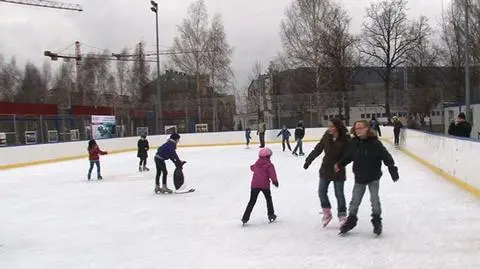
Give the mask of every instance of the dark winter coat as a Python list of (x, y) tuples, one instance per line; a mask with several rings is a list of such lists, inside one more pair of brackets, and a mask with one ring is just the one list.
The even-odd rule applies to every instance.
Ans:
[(305, 135), (305, 127), (302, 125), (298, 126), (297, 126), (295, 130), (295, 141), (297, 141), (299, 139), (303, 139)]
[(291, 135), (290, 131), (287, 129), (283, 129), (278, 133), (277, 137), (280, 137), (278, 136), (282, 135), (282, 140), (289, 140), (289, 138)]
[(400, 131), (403, 127), (403, 124), (398, 120), (396, 121), (394, 121), (393, 125), (394, 129), (394, 133), (400, 133)]
[(158, 148), (155, 157), (160, 159), (163, 160), (167, 160), (169, 159), (176, 164), (177, 164), (181, 161), (180, 160), (176, 152), (176, 148), (177, 144), (175, 140), (171, 139), (168, 140), (168, 141)]
[(350, 141), (350, 138), (347, 133), (343, 136), (339, 136), (338, 140), (334, 140), (333, 134), (327, 131), (323, 136), (319, 143), (315, 146), (314, 150), (310, 153), (306, 159), (305, 164), (305, 168), (309, 168), (308, 167), (324, 150), (325, 154), (321, 165), (320, 172), (319, 170), (321, 179), (333, 180), (337, 180), (341, 181), (346, 179), (345, 169), (342, 167), (339, 172), (335, 172), (335, 164), (341, 160), (343, 156), (346, 151)]
[(148, 156), (149, 144), (148, 140), (144, 139), (139, 139), (137, 145), (137, 157), (142, 158), (147, 158)]
[(369, 132), (367, 138), (363, 139), (356, 137), (351, 140), (349, 144), (346, 152), (342, 158), (338, 163), (339, 167), (344, 167), (353, 161), (353, 170), (356, 183), (362, 184), (366, 184), (380, 179), (382, 175), (381, 166), (383, 161), (385, 165), (389, 167), (389, 171), (394, 179), (398, 179), (398, 173), (393, 159), (391, 155), (379, 140), (377, 136), (374, 132)]
[(460, 137), (470, 138), (471, 134), (472, 127), (470, 123), (465, 121), (463, 121), (456, 124), (453, 121), (450, 125), (448, 130), (448, 134), (451, 135), (455, 136)]

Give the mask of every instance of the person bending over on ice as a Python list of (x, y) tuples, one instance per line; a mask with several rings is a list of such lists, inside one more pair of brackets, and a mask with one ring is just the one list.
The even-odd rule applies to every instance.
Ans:
[(266, 200), (267, 208), (267, 215), (270, 222), (275, 221), (277, 216), (274, 214), (274, 210), (270, 188), (270, 180), (278, 189), (278, 182), (274, 165), (272, 164), (270, 159), (272, 155), (272, 151), (268, 148), (262, 148), (259, 153), (259, 157), (257, 161), (250, 168), (253, 173), (251, 184), (250, 200), (249, 201), (245, 211), (241, 220), (244, 225), (249, 221), (251, 213), (253, 209), (259, 194), (261, 191), (264, 195)]
[(88, 144), (88, 149), (90, 165), (88, 173), (88, 180), (92, 179), (91, 178), (91, 174), (94, 166), (95, 164), (97, 167), (97, 178), (98, 180), (102, 180), (100, 164), (100, 159), (99, 155), (106, 155), (107, 153), (106, 151), (102, 151), (99, 147), (94, 139), (91, 139)]
[(341, 225), (345, 222), (347, 217), (346, 208), (346, 203), (344, 193), (344, 183), (346, 179), (345, 169), (343, 168), (336, 172), (334, 168), (336, 163), (340, 161), (348, 146), (350, 139), (348, 131), (341, 120), (336, 118), (329, 122), (328, 129), (314, 149), (305, 160), (304, 169), (308, 169), (311, 163), (324, 151), (325, 155), (322, 162), (320, 170), (320, 176), (318, 193), (323, 213), (322, 223), (325, 228), (332, 219), (331, 206), (328, 195), (328, 190), (329, 184), (333, 181), (338, 210), (337, 215)]
[[(155, 193), (172, 193), (173, 191), (167, 187), (167, 176), (168, 172), (167, 170), (165, 161), (169, 159), (177, 166), (182, 165), (182, 161), (179, 158), (176, 152), (176, 146), (180, 139), (180, 135), (174, 132), (167, 141), (166, 143), (159, 147), (155, 156), (156, 171), (155, 184)], [(160, 187), (159, 182), (160, 175), (162, 175), (162, 187)]]
[(388, 168), (394, 183), (399, 179), (398, 170), (391, 155), (379, 140), (376, 134), (371, 128), (368, 121), (361, 120), (354, 123), (355, 132), (355, 136), (350, 143), (346, 153), (338, 163), (334, 169), (338, 172), (353, 161), (353, 170), (355, 177), (355, 181), (351, 201), (349, 207), (349, 214), (346, 221), (340, 228), (340, 233), (343, 234), (349, 231), (355, 227), (358, 219), (357, 216), (358, 210), (367, 187), (369, 188), (372, 211), (372, 215), (373, 232), (379, 236), (382, 231), (381, 215), (382, 211), (379, 194), (379, 181), (382, 175), (381, 166), (383, 161)]
[(291, 147), (289, 142), (289, 138), (291, 135), (290, 131), (289, 131), (285, 125), (284, 124), (282, 130), (278, 133), (277, 137), (280, 137), (278, 136), (282, 135), (282, 147), (284, 152), (285, 150), (285, 143), (287, 144), (289, 151), (291, 151)]

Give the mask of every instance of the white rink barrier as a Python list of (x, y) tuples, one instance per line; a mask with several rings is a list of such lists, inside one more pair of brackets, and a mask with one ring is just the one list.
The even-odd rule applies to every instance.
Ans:
[[(87, 141), (76, 141), (63, 143), (49, 144), (27, 145), (23, 146), (0, 148), (0, 170), (31, 165), (78, 159), (83, 158), (87, 158)], [(221, 146), (230, 145), (245, 145), (245, 131), (234, 131), (232, 132), (202, 133), (180, 134), (181, 136), (179, 147)], [(110, 153), (118, 153), (130, 151), (136, 151), (137, 143), (139, 137), (129, 137), (125, 138), (120, 138), (96, 140), (101, 149)], [(304, 142), (313, 141), (318, 141), (327, 129), (325, 128), (307, 128)], [(155, 136), (147, 136), (151, 149), (151, 153), (168, 139), (169, 135), (159, 135)], [(265, 136), (265, 140), (267, 144), (276, 143), (281, 142), (281, 137), (277, 137), (280, 130), (267, 130)], [(251, 144), (259, 144), (259, 138), (256, 134), (256, 130), (252, 130), (251, 135)], [(291, 142), (293, 139), (294, 129), (289, 129), (292, 135)]]
[[(480, 143), (475, 141), (447, 136), (427, 133), (408, 129), (406, 132), (406, 144), (402, 147), (402, 151), (414, 159), (428, 167), (434, 172), (473, 194), (480, 198), (480, 176), (478, 176), (478, 170), (475, 169), (478, 164), (478, 156), (480, 156)], [(382, 140), (393, 144), (393, 127), (384, 127), (382, 130)], [(400, 167), (400, 175), (408, 176), (409, 171), (402, 171)]]
[[(401, 150), (433, 171), (472, 193), (480, 197), (480, 177), (476, 176), (477, 157), (480, 152), (480, 143), (451, 137), (431, 134), (413, 130), (406, 130), (406, 143)], [(77, 159), (87, 158), (87, 141), (76, 141), (63, 143), (31, 145), (24, 146), (0, 148), (0, 170), (31, 165)], [(230, 132), (182, 134), (179, 147), (219, 146), (226, 145), (245, 145), (245, 131)], [(113, 153), (118, 153), (130, 151), (136, 151), (138, 137), (121, 138), (98, 140), (101, 149)], [(304, 142), (319, 141), (327, 128), (307, 128)], [(167, 140), (170, 135), (161, 135), (157, 136), (149, 136), (148, 139), (151, 146), (151, 155), (156, 148)], [(276, 137), (280, 130), (267, 130), (265, 138), (267, 144), (282, 142), (280, 137)], [(382, 127), (382, 141), (393, 144), (393, 127)], [(252, 139), (251, 144), (258, 144), (259, 140), (254, 129), (251, 134)], [(406, 176), (408, 172), (400, 169), (400, 173)], [(295, 129), (289, 129), (293, 136)]]

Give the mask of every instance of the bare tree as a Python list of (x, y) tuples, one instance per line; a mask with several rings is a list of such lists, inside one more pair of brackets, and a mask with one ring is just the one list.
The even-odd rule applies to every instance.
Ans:
[(187, 16), (177, 28), (178, 32), (178, 36), (174, 38), (173, 47), (173, 51), (189, 51), (190, 53), (173, 54), (170, 58), (172, 65), (181, 71), (188, 74), (192, 74), (196, 76), (196, 86), (198, 109), (198, 117), (200, 122), (202, 121), (201, 100), (202, 93), (200, 87), (200, 77), (206, 74), (210, 74), (211, 78), (211, 84), (213, 91), (224, 92), (232, 85), (233, 73), (230, 67), (233, 49), (228, 43), (226, 39), (226, 35), (220, 15), (216, 14), (210, 24), (210, 22), (206, 6), (204, 0), (197, 0), (190, 5)]
[(44, 80), (40, 71), (35, 65), (31, 63), (27, 63), (25, 67), (23, 78), (15, 99), (16, 102), (31, 103), (46, 103), (47, 89)]
[[(126, 94), (127, 86), (129, 63), (126, 61), (117, 61), (116, 64), (116, 80), (118, 84), (118, 93), (122, 96)], [(123, 56), (128, 55), (128, 50), (129, 49), (125, 48), (119, 53)]]
[(438, 48), (428, 39), (425, 38), (420, 40), (414, 48), (408, 52), (406, 56), (409, 69), (411, 74), (408, 79), (409, 85), (407, 93), (408, 103), (408, 111), (411, 113), (420, 113), (424, 115), (428, 114), (441, 100), (442, 96), (441, 88), (438, 87), (436, 82), (439, 79), (437, 69), (437, 65), (439, 57)]
[(48, 60), (44, 60), (42, 67), (42, 79), (44, 84), (46, 88), (45, 97), (45, 101), (47, 101), (48, 97), (49, 90), (52, 88), (53, 80), (52, 70), (50, 61)]
[(431, 30), (425, 17), (421, 17), (417, 22), (410, 21), (407, 17), (407, 0), (381, 0), (383, 1), (371, 3), (367, 11), (366, 19), (362, 26), (362, 43), (360, 47), (360, 51), (369, 57), (370, 63), (381, 67), (379, 74), (385, 82), (385, 110), (388, 118), (390, 115), (390, 87), (392, 83), (392, 72), (395, 68), (404, 64), (406, 60), (406, 54), (416, 46), (419, 41), (429, 36)]
[(74, 62), (63, 62), (57, 72), (54, 79), (52, 92), (52, 96), (50, 96), (49, 103), (69, 105), (72, 105), (72, 93), (74, 89), (74, 83), (73, 74)]
[(322, 45), (325, 56), (326, 65), (331, 67), (332, 78), (330, 84), (333, 97), (333, 102), (338, 109), (339, 115), (344, 116), (347, 124), (349, 123), (350, 113), (350, 106), (348, 92), (351, 88), (352, 84), (352, 79), (361, 63), (361, 58), (356, 49), (359, 39), (350, 33), (351, 18), (343, 8), (333, 5), (331, 12), (327, 14), (326, 27), (322, 34)]
[(248, 77), (248, 84), (246, 91), (245, 91), (247, 107), (247, 113), (257, 113), (257, 117), (261, 119), (261, 113), (265, 110), (264, 105), (264, 99), (265, 101), (264, 94), (265, 94), (263, 85), (260, 84), (264, 81), (261, 78), (263, 68), (261, 61), (256, 61), (252, 66), (251, 72)]
[(0, 93), (2, 93), (2, 99), (6, 101), (13, 102), (15, 97), (16, 91), (20, 84), (21, 80), (21, 73), (17, 66), (15, 57), (12, 57), (9, 63), (4, 62), (3, 61), (3, 56), (0, 55), (0, 62), (4, 63), (0, 65)]
[[(325, 38), (331, 38), (330, 33), (332, 24), (331, 20), (346, 14), (341, 8), (330, 0), (298, 0), (292, 2), (285, 13), (285, 17), (281, 23), (281, 38), (283, 47), (285, 54), (289, 59), (290, 64), (295, 67), (307, 67), (315, 69), (315, 84), (317, 115), (318, 124), (322, 126), (323, 118), (323, 111), (328, 100), (322, 100), (321, 93), (332, 80), (332, 74), (329, 68), (328, 54), (325, 50)], [(330, 42), (336, 42), (334, 39)]]

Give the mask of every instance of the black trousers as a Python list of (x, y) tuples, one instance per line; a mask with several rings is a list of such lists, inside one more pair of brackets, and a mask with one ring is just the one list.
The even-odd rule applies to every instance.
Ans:
[(400, 130), (396, 131), (394, 129), (394, 143), (395, 145), (399, 145), (399, 140)]
[(158, 185), (159, 185), (159, 179), (161, 174), (162, 176), (162, 185), (166, 185), (167, 181), (167, 176), (168, 172), (166, 166), (165, 161), (161, 159), (155, 157), (156, 171), (155, 184)]
[(267, 208), (267, 212), (268, 216), (270, 216), (274, 215), (274, 210), (272, 198), (270, 189), (266, 189), (252, 188), (251, 191), (250, 195), (250, 199), (247, 206), (243, 216), (241, 220), (248, 221), (249, 219), (252, 211), (256, 203), (259, 194), (261, 191), (264, 195), (266, 200)]
[(291, 147), (288, 139), (284, 139), (283, 141), (282, 139), (282, 147), (284, 152), (285, 150), (285, 142), (287, 145), (289, 150), (291, 151)]
[(265, 146), (265, 133), (259, 133), (260, 147), (260, 148), (264, 148)]
[(140, 161), (139, 166), (146, 166), (147, 157), (142, 157), (144, 156), (138, 158), (140, 158)]

